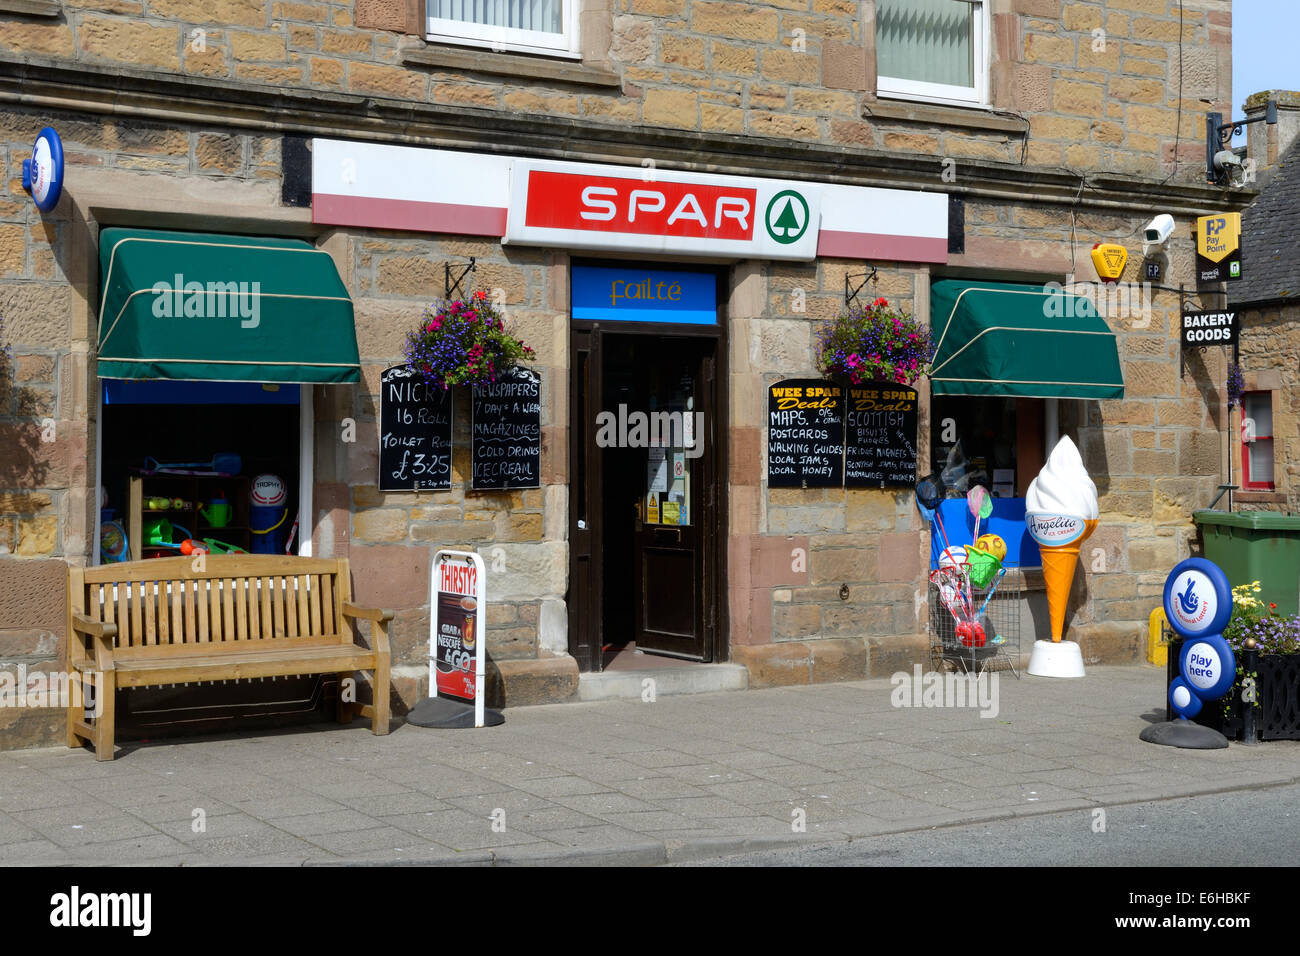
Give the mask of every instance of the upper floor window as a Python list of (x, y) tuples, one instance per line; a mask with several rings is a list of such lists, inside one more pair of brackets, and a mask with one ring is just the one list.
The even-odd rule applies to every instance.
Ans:
[(988, 0), (876, 0), (877, 95), (926, 101), (983, 104), (987, 102), (988, 76)]
[(426, 0), (428, 40), (450, 42), (495, 49), (575, 57), (579, 55), (577, 20), (579, 0)]

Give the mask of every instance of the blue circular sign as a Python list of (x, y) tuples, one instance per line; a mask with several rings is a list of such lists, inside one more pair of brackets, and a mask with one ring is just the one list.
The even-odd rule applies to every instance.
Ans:
[[(1179, 664), (1180, 678), (1197, 698), (1204, 702), (1220, 698), (1230, 689), (1236, 678), (1235, 656), (1231, 647), (1219, 633), (1185, 640), (1180, 653)], [(1171, 682), (1171, 695), (1173, 691), (1173, 682)]]
[(48, 126), (39, 132), (34, 145), (32, 159), (23, 161), (22, 185), (30, 193), (41, 212), (48, 212), (54, 209), (60, 199), (64, 176), (64, 156), (61, 141), (56, 131)]
[(1201, 711), (1203, 704), (1202, 700), (1187, 684), (1182, 677), (1176, 677), (1170, 682), (1168, 690), (1169, 700), (1174, 710), (1181, 718), (1190, 719)]
[(1166, 580), (1163, 597), (1163, 605), (1167, 619), (1174, 630), (1183, 637), (1190, 638), (1222, 633), (1229, 619), (1232, 609), (1232, 593), (1227, 577), (1218, 566), (1203, 558), (1189, 558), (1175, 566)]

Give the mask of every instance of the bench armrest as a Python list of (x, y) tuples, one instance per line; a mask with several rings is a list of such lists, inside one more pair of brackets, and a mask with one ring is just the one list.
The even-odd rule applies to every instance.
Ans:
[(74, 632), (91, 637), (95, 652), (96, 666), (100, 671), (108, 671), (116, 669), (113, 659), (113, 644), (119, 630), (115, 623), (95, 621), (83, 614), (75, 612), (72, 615), (72, 627)]
[(344, 602), (342, 610), (343, 616), (369, 620), (379, 623), (387, 623), (395, 617), (395, 611), (360, 607), (350, 602)]

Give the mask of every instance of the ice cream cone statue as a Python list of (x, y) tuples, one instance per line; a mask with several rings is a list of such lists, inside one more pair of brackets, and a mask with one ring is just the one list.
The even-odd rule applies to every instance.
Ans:
[(1048, 600), (1052, 641), (1036, 641), (1028, 673), (1042, 676), (1083, 676), (1082, 658), (1076, 643), (1062, 641), (1068, 598), (1078, 561), (1080, 546), (1095, 531), (1099, 516), (1096, 486), (1086, 472), (1077, 448), (1068, 437), (1063, 437), (1052, 451), (1047, 463), (1030, 485), (1026, 499), (1026, 523), (1028, 531), (1039, 545)]

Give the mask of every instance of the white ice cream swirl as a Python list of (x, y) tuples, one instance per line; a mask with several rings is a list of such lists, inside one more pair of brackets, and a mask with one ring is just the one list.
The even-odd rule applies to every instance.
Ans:
[(1099, 519), (1098, 495), (1096, 487), (1084, 468), (1080, 454), (1069, 436), (1060, 439), (1042, 470), (1029, 486), (1026, 498), (1026, 512), (1031, 513), (1075, 516), (1087, 520)]

